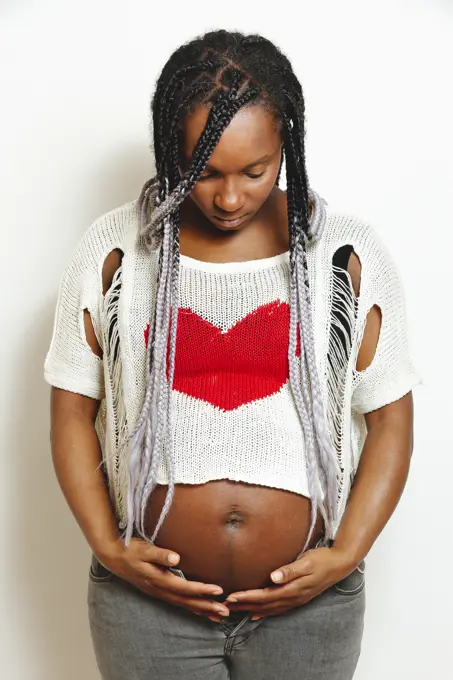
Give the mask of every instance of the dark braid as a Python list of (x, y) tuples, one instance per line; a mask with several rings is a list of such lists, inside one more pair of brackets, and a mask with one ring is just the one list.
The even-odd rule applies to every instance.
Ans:
[[(290, 337), (288, 353), (291, 387), (305, 436), (308, 481), (311, 494), (312, 520), (304, 551), (310, 541), (319, 508), (325, 521), (327, 538), (332, 537), (337, 514), (338, 464), (329, 438), (315, 359), (306, 252), (309, 240), (318, 237), (314, 220), (310, 223), (309, 202), (315, 194), (309, 188), (305, 165), (304, 124), (305, 107), (302, 89), (288, 59), (273, 43), (261, 36), (221, 30), (209, 32), (183, 45), (174, 52), (160, 74), (152, 101), (153, 142), (157, 174), (143, 186), (139, 199), (142, 220), (141, 233), (150, 248), (160, 247), (156, 301), (153, 321), (149, 336), (147, 360), (148, 380), (141, 414), (130, 438), (130, 477), (128, 501), (127, 545), (134, 530), (146, 540), (154, 541), (172, 503), (174, 491), (171, 414), (171, 387), (173, 383), (178, 311), (179, 276), (179, 206), (192, 190), (203, 172), (223, 132), (240, 109), (247, 106), (260, 106), (273, 115), (282, 133), (286, 164), (291, 283), (290, 298)], [(193, 152), (189, 166), (181, 178), (179, 167), (181, 156), (181, 136), (185, 118), (200, 105), (210, 106), (207, 122)], [(149, 497), (157, 483), (157, 472), (164, 455), (168, 464), (169, 486), (162, 512), (151, 539), (145, 534), (144, 517)], [(296, 356), (297, 333), (299, 329), (301, 344), (300, 356)], [(322, 224), (322, 207), (315, 223)], [(277, 179), (278, 184), (282, 168), (283, 156)], [(166, 371), (168, 350), (168, 380)]]

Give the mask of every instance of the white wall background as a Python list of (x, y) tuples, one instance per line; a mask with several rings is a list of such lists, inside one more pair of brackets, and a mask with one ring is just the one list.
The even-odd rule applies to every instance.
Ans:
[(453, 7), (451, 0), (307, 1), (268, 3), (231, 0), (227, 3), (205, 1), (154, 3), (150, 0), (81, 0), (61, 3), (56, 0), (4, 0), (0, 4), (0, 174), (2, 247), (1, 408), (1, 568), (0, 675), (11, 680), (95, 680), (98, 676), (89, 637), (85, 603), (89, 552), (56, 484), (49, 451), (48, 387), (43, 383), (42, 366), (50, 335), (59, 277), (82, 233), (98, 215), (135, 197), (151, 169), (148, 130), (148, 103), (155, 79), (174, 47), (209, 28), (232, 28), (261, 33), (277, 42), (292, 60), (303, 85), (307, 104), (307, 164), (312, 185), (331, 203), (374, 224), (392, 250), (405, 282), (415, 361), (426, 382), (416, 392), (416, 442), (409, 482), (398, 508), (368, 556), (366, 627), (356, 680), (425, 680), (429, 677), (447, 678), (453, 665), (451, 502), (453, 472), (451, 318), (453, 97), (451, 90)]

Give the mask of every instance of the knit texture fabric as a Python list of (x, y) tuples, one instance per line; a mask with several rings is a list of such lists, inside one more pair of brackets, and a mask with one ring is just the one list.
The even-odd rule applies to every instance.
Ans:
[[(225, 478), (291, 490), (306, 495), (308, 491), (303, 452), (304, 448), (302, 432), (289, 384), (288, 350), (289, 342), (289, 262), (288, 253), (276, 257), (244, 263), (208, 264), (181, 256), (180, 296), (172, 403), (175, 471), (177, 481), (199, 484), (209, 480)], [(167, 483), (167, 471), (163, 461), (158, 476), (158, 483)]]
[[(179, 308), (172, 403), (173, 457), (176, 483), (198, 484), (217, 479), (229, 479), (278, 488), (309, 496), (304, 453), (304, 436), (289, 384), (288, 352), (289, 332), (289, 254), (285, 253), (274, 257), (237, 263), (206, 263), (181, 255)], [(50, 385), (102, 400), (96, 424), (112, 500), (120, 528), (125, 528), (128, 475), (128, 454), (120, 445), (138, 419), (146, 385), (146, 347), (154, 311), (159, 251), (149, 252), (139, 232), (138, 201), (132, 201), (100, 217), (87, 231), (62, 275), (50, 348), (45, 359), (45, 379)], [(331, 439), (341, 470), (338, 489), (339, 526), (366, 436), (364, 414), (401, 398), (421, 381), (411, 362), (403, 289), (395, 264), (372, 227), (351, 216), (327, 210), (327, 222), (320, 240), (309, 245), (307, 253), (317, 364)], [(375, 304), (381, 308), (382, 324), (375, 357), (366, 371), (358, 372), (355, 367), (368, 313)], [(335, 276), (339, 271), (332, 263), (335, 252), (345, 245), (352, 245), (362, 264), (360, 295), (355, 297), (349, 275)], [(107, 255), (117, 247), (125, 253), (107, 294), (102, 295), (102, 266)], [(103, 359), (94, 356), (85, 338), (82, 310), (89, 310), (96, 335), (103, 352)], [(157, 483), (168, 484), (168, 472), (163, 455)]]

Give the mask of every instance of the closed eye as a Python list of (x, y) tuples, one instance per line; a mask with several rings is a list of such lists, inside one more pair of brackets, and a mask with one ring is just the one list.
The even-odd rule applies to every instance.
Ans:
[[(218, 174), (219, 173), (215, 173), (211, 172), (211, 173), (203, 175), (200, 176), (199, 181), (208, 180), (217, 176)], [(261, 173), (257, 174), (251, 173), (243, 173), (248, 177), (253, 179), (257, 179), (261, 177), (265, 174), (266, 170)]]
[(210, 179), (216, 176), (216, 173), (212, 173), (205, 175), (201, 175), (199, 179), (199, 181), (201, 181), (205, 180)]
[(248, 173), (244, 173), (249, 177), (255, 179), (262, 177), (265, 173), (265, 171), (261, 172), (263, 173), (258, 174)]

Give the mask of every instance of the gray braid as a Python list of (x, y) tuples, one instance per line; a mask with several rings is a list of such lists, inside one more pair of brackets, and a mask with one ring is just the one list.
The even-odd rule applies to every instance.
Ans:
[[(204, 169), (223, 131), (239, 108), (245, 105), (258, 94), (260, 88), (251, 88), (238, 100), (220, 93), (209, 115), (205, 130), (202, 134), (193, 155), (194, 159), (184, 176), (169, 194), (159, 201), (162, 191), (157, 177), (148, 182), (142, 192), (143, 208), (141, 212), (142, 220), (140, 234), (149, 248), (161, 240), (160, 264), (152, 339), (152, 352), (153, 360), (149, 362), (150, 379), (136, 430), (131, 437), (130, 464), (130, 478), (128, 504), (130, 510), (126, 532), (126, 544), (130, 541), (134, 526), (141, 537), (153, 543), (171, 505), (174, 493), (174, 475), (171, 451), (171, 385), (173, 381), (177, 323), (179, 276), (179, 256), (178, 229), (172, 229), (172, 224), (179, 219), (179, 205), (190, 192)], [(151, 539), (146, 534), (144, 523), (148, 498), (157, 484), (157, 472), (162, 459), (165, 442), (168, 446), (165, 459), (169, 466), (169, 487), (162, 511)], [(167, 341), (170, 331), (170, 342), (169, 381), (166, 375)], [(170, 324), (170, 309), (172, 316)]]
[[(151, 251), (159, 248), (159, 267), (154, 315), (147, 348), (147, 383), (142, 409), (133, 432), (129, 438), (130, 452), (126, 539), (127, 545), (134, 529), (153, 544), (174, 499), (174, 477), (171, 403), (176, 347), (179, 293), (179, 207), (198, 181), (223, 132), (238, 110), (254, 100), (282, 122), (285, 140), (290, 248), (290, 327), (288, 353), (290, 383), (296, 407), (304, 431), (308, 482), (311, 500), (311, 526), (302, 553), (310, 542), (319, 509), (324, 519), (328, 539), (332, 535), (337, 516), (337, 476), (339, 467), (330, 439), (316, 363), (307, 263), (307, 249), (321, 238), (326, 220), (326, 202), (308, 186), (305, 168), (304, 132), (304, 105), (301, 87), (287, 59), (268, 41), (257, 36), (245, 37), (237, 33), (208, 33), (209, 50), (202, 38), (177, 51), (159, 81), (153, 114), (157, 174), (143, 186), (139, 201), (141, 212), (140, 236)], [(190, 166), (181, 179), (178, 168), (178, 126), (188, 112), (199, 104), (212, 104), (206, 125), (192, 155)], [(164, 461), (168, 468), (168, 489), (162, 510), (150, 540), (146, 534), (144, 523), (148, 500), (157, 483), (158, 470)], [(296, 355), (298, 331), (300, 335), (300, 356)], [(313, 214), (309, 218), (309, 204), (313, 205)]]

